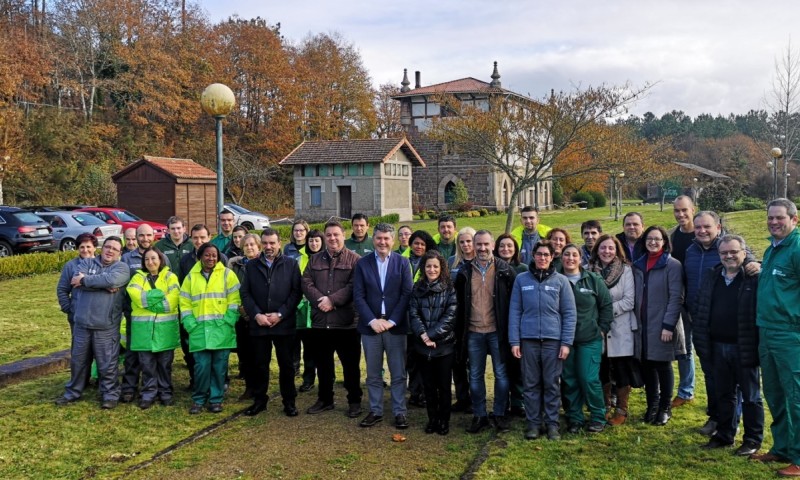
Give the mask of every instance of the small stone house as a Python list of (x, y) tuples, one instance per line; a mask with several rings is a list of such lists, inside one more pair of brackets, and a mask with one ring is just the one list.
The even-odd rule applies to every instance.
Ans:
[(317, 141), (304, 141), (281, 161), (281, 165), (293, 166), (294, 172), (294, 200), (296, 216), (312, 221), (323, 221), (333, 217), (348, 219), (355, 213), (362, 213), (370, 217), (398, 213), (401, 221), (412, 220), (412, 172), (425, 167), (425, 162), (406, 138), (377, 139)]

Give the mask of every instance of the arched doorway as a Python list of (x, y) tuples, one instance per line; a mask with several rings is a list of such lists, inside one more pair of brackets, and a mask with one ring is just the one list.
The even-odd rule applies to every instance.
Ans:
[(455, 195), (454, 191), (455, 187), (455, 183), (453, 181), (449, 181), (446, 185), (444, 189), (444, 201), (447, 206), (453, 203), (455, 199)]

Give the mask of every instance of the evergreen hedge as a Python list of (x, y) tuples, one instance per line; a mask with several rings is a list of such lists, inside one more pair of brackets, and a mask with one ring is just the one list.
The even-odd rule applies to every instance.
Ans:
[(0, 281), (9, 279), (18, 278), (39, 274), (55, 273), (60, 272), (66, 263), (77, 256), (78, 251), (58, 251), (60, 252), (48, 253), (40, 252), (6, 257), (0, 258)]

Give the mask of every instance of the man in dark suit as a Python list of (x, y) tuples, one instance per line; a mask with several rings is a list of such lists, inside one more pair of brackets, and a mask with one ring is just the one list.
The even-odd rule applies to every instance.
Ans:
[(241, 294), (242, 302), (250, 320), (249, 325), (250, 340), (253, 346), (256, 373), (254, 381), (254, 404), (245, 411), (245, 415), (253, 416), (265, 410), (269, 398), (267, 394), (270, 374), (270, 363), (274, 345), (279, 369), (279, 385), (285, 414), (290, 417), (298, 416), (295, 400), (297, 393), (294, 382), (294, 368), (292, 356), (296, 326), (295, 313), (302, 296), (299, 268), (295, 260), (281, 253), (281, 246), (278, 232), (271, 228), (266, 228), (261, 235), (263, 251), (256, 259), (248, 262), (241, 286)]
[(374, 252), (367, 254), (358, 261), (354, 274), (353, 299), (359, 318), (357, 329), (361, 335), (367, 370), (366, 384), (370, 403), (370, 413), (359, 423), (363, 427), (372, 427), (383, 419), (383, 384), (382, 371), (385, 352), (391, 379), (392, 408), (397, 428), (407, 428), (405, 396), (406, 386), (406, 345), (408, 328), (407, 307), (412, 288), (411, 270), (408, 259), (392, 251), (394, 242), (394, 228), (388, 224), (377, 224), (374, 229), (373, 240)]

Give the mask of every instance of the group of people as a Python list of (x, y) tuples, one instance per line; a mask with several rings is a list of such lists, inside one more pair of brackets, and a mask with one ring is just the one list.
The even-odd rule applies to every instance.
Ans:
[[(708, 422), (699, 430), (710, 437), (704, 449), (732, 446), (741, 417), (745, 435), (735, 454), (791, 464), (778, 472), (787, 476), (800, 475), (800, 379), (800, 312), (798, 306), (800, 267), (796, 205), (783, 198), (769, 203), (767, 221), (772, 242), (759, 265), (740, 236), (724, 233), (719, 216), (711, 211), (696, 212), (690, 197), (679, 196), (672, 206), (678, 225), (670, 231), (656, 225), (646, 227), (641, 213), (627, 213), (620, 235), (604, 234), (599, 220), (581, 224), (582, 244), (574, 243), (565, 229), (542, 226), (536, 207), (522, 208), (520, 227), (496, 238), (489, 230), (457, 229), (455, 217), (440, 216), (436, 234), (380, 223), (370, 228), (367, 216), (355, 214), (349, 239), (341, 223), (331, 220), (319, 232), (300, 219), (293, 224), (290, 242), (282, 246), (279, 234), (269, 227), (259, 235), (234, 231), (232, 213), (220, 214), (221, 233), (211, 240), (207, 227), (197, 224), (187, 236), (181, 218), (169, 218), (169, 234), (156, 245), (146, 224), (136, 230), (136, 247), (122, 256), (121, 239), (109, 238), (96, 258), (94, 236), (78, 238), (80, 256), (65, 266), (57, 293), (73, 332), (72, 375), (59, 406), (80, 398), (92, 358), (96, 359), (103, 409), (135, 398), (141, 375), (140, 408), (172, 403), (171, 354), (181, 344), (192, 375), (192, 413), (220, 411), (228, 379), (228, 354), (235, 347), (251, 405), (244, 413), (251, 417), (267, 409), (270, 361), (275, 347), (283, 412), (288, 416), (297, 416), (295, 377), (303, 364), (301, 393), (317, 387), (317, 400), (305, 413), (315, 415), (334, 409), (334, 353), (339, 357), (347, 398), (346, 416), (362, 416), (361, 354), (365, 361), (368, 410), (358, 425), (369, 428), (384, 420), (384, 389), (389, 389), (394, 427), (408, 428), (407, 405), (425, 406), (428, 416), (425, 433), (449, 433), (451, 412), (471, 412), (470, 434), (491, 427), (508, 432), (513, 416), (526, 417), (525, 439), (560, 439), (559, 409), (563, 409), (568, 433), (597, 432), (627, 422), (631, 389), (644, 387), (647, 401), (643, 421), (666, 426), (674, 409), (693, 401), (695, 350), (706, 382)], [(759, 455), (763, 438), (762, 373), (764, 393), (773, 416), (773, 448)], [(121, 388), (117, 376), (121, 317), (125, 316), (125, 366)], [(495, 395), (489, 412), (485, 380), (487, 357), (491, 357)], [(677, 359), (680, 379), (675, 398), (672, 363)]]

